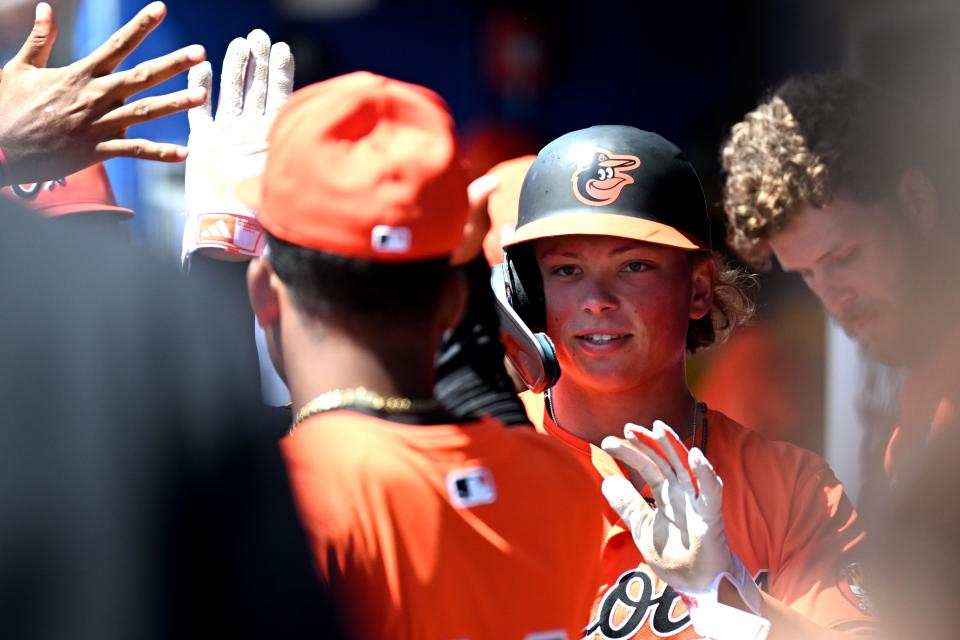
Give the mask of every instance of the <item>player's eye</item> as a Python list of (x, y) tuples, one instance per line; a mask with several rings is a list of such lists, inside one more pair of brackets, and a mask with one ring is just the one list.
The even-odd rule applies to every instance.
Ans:
[(551, 269), (551, 273), (558, 276), (563, 277), (568, 277), (578, 274), (579, 270), (577, 266), (566, 264), (557, 266)]
[(843, 266), (852, 262), (859, 254), (859, 246), (853, 245), (838, 253), (833, 256), (830, 261), (831, 265), (836, 267)]
[(647, 263), (640, 261), (631, 261), (624, 266), (625, 270), (631, 272), (637, 273), (645, 271), (649, 269), (649, 265)]

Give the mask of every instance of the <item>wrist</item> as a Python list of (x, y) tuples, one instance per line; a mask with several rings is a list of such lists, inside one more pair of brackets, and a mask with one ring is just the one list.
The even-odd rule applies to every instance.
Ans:
[(718, 594), (719, 602), (761, 616), (762, 598), (760, 590), (753, 578), (737, 555), (730, 550), (730, 561), (726, 569), (717, 574), (711, 585), (711, 591)]
[(762, 616), (762, 595), (759, 588), (739, 558), (731, 550), (729, 566), (717, 574), (707, 589), (700, 592), (679, 592), (686, 605), (695, 630), (704, 637), (716, 640), (762, 640), (768, 635), (770, 622)]
[(681, 594), (682, 599), (686, 606), (693, 628), (701, 637), (713, 640), (765, 640), (770, 630), (770, 621), (757, 614), (718, 601), (716, 592), (695, 595)]
[(229, 261), (246, 261), (263, 253), (266, 238), (265, 233), (254, 215), (245, 213), (214, 213), (188, 214), (185, 222), (182, 245), (181, 261), (185, 264), (190, 255), (198, 251), (216, 260)]

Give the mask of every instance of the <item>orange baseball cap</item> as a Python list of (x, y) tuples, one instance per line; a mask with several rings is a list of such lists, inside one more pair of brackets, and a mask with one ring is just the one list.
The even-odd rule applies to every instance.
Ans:
[(467, 180), (450, 113), (442, 99), (430, 89), (365, 72), (358, 72), (327, 80), (296, 91), (281, 109), (271, 129), (265, 169), (261, 177), (241, 185), (241, 198), (253, 207), (262, 226), (275, 237), (300, 246), (352, 258), (389, 262), (420, 261), (448, 256), (461, 241), (468, 213)]
[(517, 223), (520, 192), (526, 173), (536, 157), (535, 155), (527, 155), (502, 162), (492, 168), (486, 175), (496, 175), (499, 180), (498, 186), (491, 194), (488, 201), (488, 213), (490, 220), (490, 228), (483, 242), (483, 250), (489, 266), (504, 263), (503, 243), (511, 240)]
[(117, 205), (105, 168), (102, 164), (97, 164), (61, 179), (27, 184), (11, 185), (0, 189), (0, 194), (7, 198), (24, 204), (46, 217), (55, 217), (76, 214), (99, 212), (115, 213), (125, 217), (133, 216), (133, 211)]

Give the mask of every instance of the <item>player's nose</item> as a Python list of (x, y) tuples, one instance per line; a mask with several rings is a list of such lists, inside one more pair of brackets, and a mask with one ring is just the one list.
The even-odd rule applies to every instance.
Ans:
[(850, 304), (856, 300), (857, 295), (854, 289), (839, 279), (819, 274), (812, 285), (813, 291), (821, 301), (828, 313), (837, 317)]
[(580, 302), (581, 310), (587, 313), (594, 314), (610, 312), (619, 308), (620, 302), (618, 297), (611, 288), (603, 280), (598, 278), (585, 283)]

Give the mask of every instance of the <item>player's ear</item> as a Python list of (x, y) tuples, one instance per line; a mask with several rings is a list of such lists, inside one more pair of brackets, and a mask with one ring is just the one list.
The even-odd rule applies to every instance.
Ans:
[(936, 190), (930, 179), (923, 171), (916, 169), (909, 169), (902, 175), (898, 184), (898, 197), (904, 209), (917, 229), (923, 234), (928, 234), (935, 226), (939, 217), (939, 201)]
[(469, 290), (466, 278), (461, 269), (453, 269), (445, 284), (437, 312), (437, 324), (440, 334), (457, 326), (461, 321), (465, 312)]
[(691, 264), (691, 285), (690, 318), (694, 320), (699, 320), (708, 314), (713, 304), (713, 296), (714, 282), (717, 265), (714, 256), (708, 251), (702, 251), (690, 256)]
[(265, 331), (270, 329), (279, 321), (280, 311), (279, 288), (282, 284), (273, 269), (267, 256), (250, 260), (247, 272), (247, 285), (249, 299), (258, 323)]

